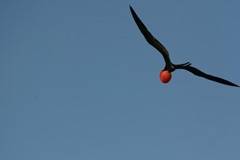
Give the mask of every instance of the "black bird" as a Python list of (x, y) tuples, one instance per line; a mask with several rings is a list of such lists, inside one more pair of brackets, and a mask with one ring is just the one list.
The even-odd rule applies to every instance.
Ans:
[(145, 26), (131, 6), (129, 6), (130, 8), (131, 13), (135, 22), (143, 35), (148, 43), (158, 50), (162, 55), (166, 63), (164, 68), (161, 72), (160, 74), (160, 78), (163, 83), (166, 83), (170, 81), (171, 77), (171, 72), (175, 71), (177, 69), (181, 69), (186, 70), (197, 76), (198, 76), (220, 83), (227, 85), (238, 87), (240, 87), (238, 85), (231, 82), (227, 80), (205, 73), (198, 69), (192, 66), (190, 62), (185, 63), (181, 64), (173, 64), (170, 59), (169, 54), (167, 50), (163, 45), (163, 44), (156, 39), (148, 30), (146, 26)]

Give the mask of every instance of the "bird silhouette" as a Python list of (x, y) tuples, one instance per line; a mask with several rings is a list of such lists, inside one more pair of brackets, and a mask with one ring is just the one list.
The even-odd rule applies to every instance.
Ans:
[(129, 5), (132, 16), (139, 29), (145, 38), (147, 42), (151, 45), (161, 53), (163, 57), (165, 62), (165, 66), (163, 70), (160, 73), (160, 78), (163, 83), (166, 83), (170, 81), (171, 77), (171, 72), (175, 71), (177, 69), (181, 69), (186, 70), (197, 76), (202, 77), (206, 79), (220, 83), (226, 85), (232, 86), (239, 87), (238, 85), (231, 82), (222, 78), (221, 78), (205, 73), (202, 71), (192, 66), (193, 65), (189, 62), (188, 62), (181, 64), (173, 64), (171, 61), (168, 51), (161, 42), (160, 42), (149, 32), (147, 28), (138, 16), (132, 7)]

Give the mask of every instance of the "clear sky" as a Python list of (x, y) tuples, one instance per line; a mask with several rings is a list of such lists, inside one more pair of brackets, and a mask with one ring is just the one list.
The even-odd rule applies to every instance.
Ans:
[(160, 0), (156, 1), (102, 0), (1, 0), (0, 5), (0, 159), (7, 160), (128, 160), (136, 159), (141, 160), (174, 160), (178, 159), (191, 160), (240, 160), (240, 154), (240, 115), (240, 88), (229, 87), (199, 78), (185, 71), (175, 71), (170, 83), (166, 85), (159, 82), (159, 72), (164, 66), (163, 60), (156, 50), (147, 44), (134, 22), (129, 11), (129, 3), (133, 6), (137, 13), (155, 36), (168, 48), (172, 60), (176, 63), (190, 62), (204, 71), (227, 79), (240, 84), (239, 64), (240, 54), (239, 50), (240, 36), (239, 28), (240, 2), (236, 0)]

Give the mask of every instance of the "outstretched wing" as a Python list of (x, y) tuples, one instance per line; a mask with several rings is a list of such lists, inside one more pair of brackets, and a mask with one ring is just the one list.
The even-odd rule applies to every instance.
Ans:
[(169, 56), (169, 54), (166, 48), (151, 34), (143, 23), (137, 15), (136, 13), (130, 5), (130, 10), (134, 20), (141, 32), (144, 36), (148, 43), (150, 44), (158, 50), (162, 55), (167, 65), (170, 65), (171, 63)]
[(194, 74), (194, 75), (202, 77), (207, 79), (210, 80), (223, 84), (232, 86), (239, 87), (238, 85), (231, 82), (227, 80), (211, 75), (208, 74), (203, 72), (200, 70), (196, 68), (189, 65), (185, 65), (187, 66), (183, 66), (180, 68), (178, 69), (184, 69)]

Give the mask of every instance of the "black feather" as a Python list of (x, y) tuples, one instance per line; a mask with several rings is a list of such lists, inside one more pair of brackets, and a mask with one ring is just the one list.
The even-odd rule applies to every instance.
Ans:
[(202, 77), (207, 79), (210, 80), (223, 84), (232, 86), (239, 87), (238, 85), (231, 82), (222, 78), (217, 77), (209, 74), (205, 73), (202, 71), (196, 68), (191, 66), (192, 65), (183, 65), (181, 66), (176, 66), (176, 69), (183, 69), (188, 71), (194, 74), (194, 75)]
[(137, 15), (136, 13), (130, 5), (130, 10), (134, 20), (141, 32), (149, 44), (150, 44), (158, 50), (162, 55), (164, 59), (167, 66), (170, 66), (171, 64), (170, 57), (169, 59), (169, 54), (166, 48), (149, 32), (147, 28), (140, 19)]

